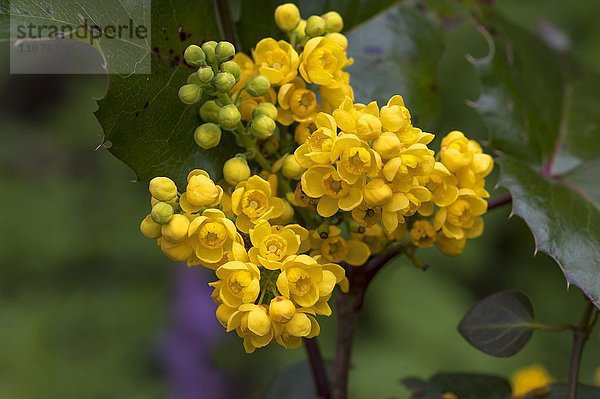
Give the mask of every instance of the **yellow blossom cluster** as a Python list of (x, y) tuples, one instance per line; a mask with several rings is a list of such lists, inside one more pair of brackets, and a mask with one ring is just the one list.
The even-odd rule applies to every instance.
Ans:
[(366, 265), (372, 255), (399, 248), (410, 254), (417, 248), (435, 245), (443, 252), (452, 256), (461, 253), (467, 240), (483, 233), (482, 215), (487, 210), (485, 179), (494, 166), (491, 156), (484, 154), (478, 143), (455, 131), (443, 138), (438, 155), (428, 147), (435, 136), (414, 126), (402, 96), (393, 96), (385, 105), (356, 103), (346, 67), (352, 64), (340, 14), (332, 11), (302, 19), (298, 7), (289, 3), (275, 8), (275, 21), (287, 39), (266, 38), (259, 41), (249, 55), (237, 52), (231, 43), (210, 41), (187, 47), (183, 58), (195, 69), (179, 92), (179, 99), (189, 107), (197, 104), (200, 123), (192, 135), (199, 148), (229, 151), (221, 142), (222, 135), (232, 135), (244, 152), (230, 154), (227, 162), (206, 169), (222, 168), (222, 180), (213, 179), (204, 169), (193, 169), (179, 189), (172, 179), (158, 176), (149, 182), (152, 209), (139, 226), (145, 236), (155, 240), (163, 253), (172, 260), (212, 269), (217, 276), (212, 285), (217, 318), (227, 331), (234, 331), (243, 339), (247, 353), (273, 342), (290, 349), (299, 346), (303, 339), (320, 334), (316, 315), (332, 315), (328, 302), (336, 285), (344, 291), (349, 289), (344, 267)]
[(176, 261), (186, 261), (189, 266), (201, 265), (214, 270), (218, 280), (210, 284), (214, 289), (213, 298), (218, 305), (217, 318), (228, 331), (235, 331), (243, 339), (246, 351), (251, 352), (272, 342), (291, 348), (298, 347), (303, 339), (319, 335), (320, 327), (314, 315), (330, 316), (332, 312), (328, 302), (336, 285), (341, 284), (346, 290), (347, 284), (343, 267), (326, 261), (323, 257), (303, 254), (310, 250), (309, 232), (298, 224), (275, 224), (284, 212), (284, 201), (277, 196), (277, 180), (254, 175), (238, 183), (228, 195), (222, 186), (229, 190), (228, 183), (215, 184), (206, 171), (197, 169), (188, 173), (186, 191), (179, 194), (174, 181), (165, 177), (154, 178), (150, 183), (152, 211), (142, 222), (140, 228), (144, 235), (155, 240), (165, 255)]

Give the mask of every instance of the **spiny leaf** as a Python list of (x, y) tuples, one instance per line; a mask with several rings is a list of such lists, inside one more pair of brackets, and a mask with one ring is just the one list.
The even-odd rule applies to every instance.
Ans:
[(529, 298), (523, 293), (516, 291), (502, 291), (484, 298), (471, 308), (460, 323), (458, 328), (460, 333), (471, 345), (488, 354), (499, 357), (506, 357), (514, 355), (522, 349), (530, 339), (533, 333), (533, 309)]

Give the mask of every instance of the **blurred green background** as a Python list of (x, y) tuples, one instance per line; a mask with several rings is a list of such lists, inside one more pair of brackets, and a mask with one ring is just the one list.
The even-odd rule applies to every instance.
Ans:
[[(139, 233), (138, 224), (149, 208), (145, 184), (131, 183), (135, 175), (103, 148), (96, 149), (102, 140), (102, 129), (94, 117), (95, 101), (107, 90), (106, 76), (9, 76), (7, 58), (1, 58), (0, 107), (2, 142), (0, 149), (0, 192), (2, 197), (0, 255), (0, 398), (22, 399), (37, 398), (153, 398), (176, 397), (177, 388), (168, 379), (161, 342), (166, 330), (179, 327), (180, 320), (173, 316), (171, 301), (176, 294), (175, 271), (186, 267), (168, 262), (154, 245)], [(404, 398), (407, 394), (397, 381), (408, 375), (426, 377), (438, 371), (472, 371), (510, 375), (515, 369), (541, 362), (557, 380), (566, 380), (571, 341), (569, 333), (537, 333), (523, 352), (510, 359), (496, 359), (474, 350), (460, 337), (455, 328), (466, 310), (478, 299), (503, 288), (520, 289), (531, 295), (539, 320), (551, 323), (576, 322), (584, 304), (576, 287), (568, 290), (560, 270), (547, 255), (533, 256), (534, 238), (520, 219), (509, 219), (510, 205), (486, 215), (486, 235), (469, 243), (463, 256), (452, 260), (432, 250), (421, 253), (431, 266), (425, 274), (401, 258), (386, 268), (375, 280), (368, 293), (355, 344), (351, 382), (352, 398)], [(485, 141), (485, 127), (465, 102), (477, 98), (477, 82), (464, 54), (484, 55), (485, 43), (472, 26), (460, 24), (447, 27), (447, 46), (439, 68), (438, 83), (442, 99), (440, 134), (457, 128)], [(533, 32), (549, 24), (568, 36), (575, 59), (600, 73), (600, 4), (596, 1), (534, 1), (502, 0), (496, 5), (510, 18)], [(206, 364), (224, 374), (227, 385), (242, 387), (244, 398), (261, 398), (280, 368), (304, 357), (303, 350), (289, 351), (273, 346), (246, 356), (237, 337), (218, 330), (215, 343), (195, 342), (201, 348), (211, 344)], [(600, 366), (600, 336), (597, 330), (590, 340), (583, 362), (582, 381), (592, 383), (594, 371)], [(331, 357), (336, 320), (321, 318), (324, 356)], [(186, 398), (206, 398), (200, 391)], [(203, 279), (213, 278), (205, 271)]]

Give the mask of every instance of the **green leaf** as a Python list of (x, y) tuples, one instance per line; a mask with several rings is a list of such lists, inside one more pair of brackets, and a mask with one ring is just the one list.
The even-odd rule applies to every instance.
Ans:
[(475, 374), (450, 373), (452, 374), (440, 374), (433, 376), (428, 382), (414, 378), (409, 378), (401, 381), (412, 393), (411, 399), (440, 399), (444, 393), (451, 393), (462, 399), (508, 399), (511, 394), (511, 386), (504, 378), (495, 376)]
[(290, 399), (318, 399), (319, 397), (316, 392), (315, 385), (312, 378), (312, 373), (309, 365), (305, 360), (293, 363), (281, 369), (272, 383), (264, 399), (279, 399), (283, 398)]
[(348, 34), (349, 46), (348, 52), (356, 62), (348, 68), (357, 101), (367, 103), (374, 100), (384, 104), (392, 95), (399, 94), (403, 96), (412, 114), (414, 124), (430, 129), (439, 110), (439, 97), (436, 86), (436, 68), (443, 51), (443, 42), (439, 24), (409, 5), (398, 4), (357, 27)]
[[(568, 397), (568, 384), (552, 384), (549, 388), (549, 393), (544, 395), (537, 394), (535, 391), (525, 396), (524, 399), (537, 399), (541, 398), (546, 399), (563, 399)], [(578, 388), (577, 399), (596, 399), (600, 397), (600, 388), (579, 384)]]
[(513, 213), (525, 220), (535, 237), (536, 249), (547, 253), (559, 264), (569, 283), (579, 287), (600, 308), (600, 190), (597, 178), (600, 167), (600, 117), (597, 112), (600, 102), (597, 93), (600, 88), (600, 76), (568, 68), (569, 61), (556, 55), (536, 36), (516, 26), (486, 8), (482, 20), (490, 46), (489, 56), (471, 60), (481, 80), (481, 95), (473, 104), (489, 128), (492, 146), (502, 151), (498, 161), (501, 171), (499, 184), (509, 190), (513, 199)]
[(522, 349), (530, 339), (533, 333), (534, 325), (532, 304), (526, 295), (517, 291), (501, 291), (488, 296), (477, 303), (469, 310), (460, 323), (458, 329), (462, 336), (474, 347), (490, 355), (500, 357), (506, 357), (514, 355)]
[(194, 168), (203, 168), (215, 179), (220, 178), (222, 164), (241, 149), (236, 145), (231, 134), (225, 133), (219, 146), (211, 150), (202, 150), (194, 142), (193, 131), (201, 122), (197, 112), (199, 105), (186, 106), (180, 102), (177, 93), (180, 86), (186, 83), (186, 79), (194, 70), (182, 62), (184, 49), (192, 43), (201, 43), (207, 40), (218, 40), (220, 35), (215, 18), (213, 2), (208, 0), (189, 2), (182, 0), (159, 0), (152, 3), (152, 47), (152, 75), (131, 75), (127, 76), (111, 75), (107, 95), (99, 102), (100, 108), (96, 114), (105, 131), (105, 145), (111, 152), (134, 170), (139, 180), (144, 181), (160, 175), (173, 178), (180, 186), (184, 184), (187, 173)]

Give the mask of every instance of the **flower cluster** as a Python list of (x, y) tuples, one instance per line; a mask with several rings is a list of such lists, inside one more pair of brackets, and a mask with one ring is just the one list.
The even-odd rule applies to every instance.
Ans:
[(389, 250), (401, 250), (412, 255), (416, 248), (434, 245), (448, 255), (461, 253), (468, 238), (479, 236), (484, 228), (481, 216), (486, 210), (485, 178), (493, 168), (492, 158), (482, 152), (480, 145), (456, 131), (444, 137), (438, 155), (428, 147), (435, 136), (412, 125), (411, 116), (401, 96), (395, 95), (384, 105), (355, 103), (347, 66), (351, 65), (341, 16), (334, 11), (304, 19), (294, 4), (284, 4), (275, 9), (275, 21), (287, 39), (266, 38), (258, 42), (249, 55), (237, 52), (231, 43), (211, 41), (187, 47), (184, 58), (195, 70), (178, 92), (182, 103), (197, 107), (201, 122), (192, 134), (196, 144), (205, 150), (219, 146), (222, 135), (231, 135), (245, 152), (234, 155), (222, 165), (222, 181), (201, 169), (192, 170), (179, 190), (174, 181), (166, 177), (155, 177), (150, 183), (152, 211), (141, 223), (142, 234), (156, 241), (163, 253), (173, 260), (206, 267), (216, 274), (212, 299), (218, 304), (217, 318), (227, 331), (235, 331), (243, 340), (247, 353), (273, 342), (290, 349), (299, 346), (303, 339), (320, 334), (316, 315), (332, 315), (328, 302), (337, 284), (343, 292), (349, 288), (344, 268), (365, 265), (371, 256)]

